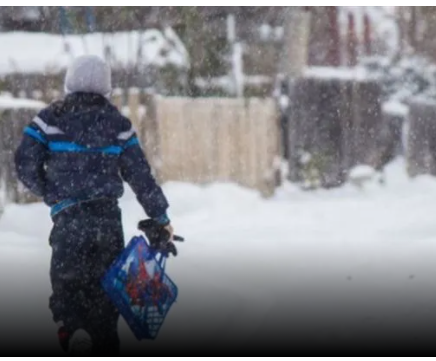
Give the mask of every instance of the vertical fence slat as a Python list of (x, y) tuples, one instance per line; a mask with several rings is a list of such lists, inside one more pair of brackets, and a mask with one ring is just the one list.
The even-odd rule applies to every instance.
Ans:
[(241, 116), (241, 108), (239, 102), (235, 101), (232, 114), (232, 120), (231, 124), (230, 135), (232, 139), (231, 156), (232, 160), (231, 175), (231, 181), (235, 182), (242, 183), (243, 179), (241, 163), (243, 163), (243, 144), (242, 140), (243, 136), (241, 133), (243, 130), (241, 126), (242, 121)]
[(113, 90), (112, 101), (117, 108), (120, 109), (123, 107), (123, 90), (118, 88)]
[(261, 109), (260, 102), (258, 99), (254, 99), (249, 102), (248, 110), (246, 109), (247, 135), (248, 135), (247, 154), (248, 172), (249, 178), (247, 179), (247, 183), (248, 187), (252, 188), (256, 188), (258, 182), (257, 177), (257, 167), (258, 163), (257, 150), (259, 146), (256, 140), (256, 127), (261, 126), (262, 122), (261, 118), (263, 117), (263, 109)]
[(217, 127), (215, 143), (216, 143), (217, 165), (217, 181), (229, 181), (232, 176), (232, 167), (233, 163), (232, 154), (232, 137), (231, 130), (233, 119), (232, 120), (233, 106), (229, 104), (227, 108), (222, 101), (216, 101), (214, 106), (215, 110), (215, 117), (216, 121), (215, 123)]
[(130, 89), (129, 88), (128, 97), (129, 117), (132, 123), (138, 134), (142, 134), (142, 122), (140, 122), (140, 94), (138, 89), (134, 88)]
[(201, 181), (203, 183), (208, 183), (216, 179), (215, 166), (215, 160), (213, 154), (214, 123), (220, 119), (213, 119), (213, 107), (206, 99), (202, 99), (200, 105), (201, 112), (200, 113), (199, 126), (197, 136), (200, 142), (199, 154), (201, 155), (200, 169)]

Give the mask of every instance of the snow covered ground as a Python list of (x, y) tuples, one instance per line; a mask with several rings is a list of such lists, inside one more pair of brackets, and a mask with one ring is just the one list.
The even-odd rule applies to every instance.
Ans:
[[(397, 160), (387, 168), (387, 185), (371, 184), (362, 190), (349, 186), (330, 191), (302, 192), (288, 184), (280, 189), (274, 199), (264, 200), (254, 192), (230, 184), (217, 184), (203, 187), (176, 183), (165, 184), (165, 189), (172, 204), (171, 213), (177, 232), (187, 238), (186, 243), (179, 246), (180, 256), (168, 262), (168, 272), (180, 288), (179, 300), (171, 312), (156, 341), (138, 343), (121, 320), (120, 327), (124, 348), (133, 347), (144, 351), (144, 355), (173, 338), (180, 337), (193, 345), (212, 340), (224, 345), (250, 343), (277, 330), (285, 330), (285, 336), (295, 344), (309, 340), (314, 347), (346, 345), (349, 340), (370, 335), (390, 338), (392, 329), (397, 330), (396, 337), (429, 324), (436, 325), (436, 287), (434, 279), (436, 268), (436, 178), (421, 177), (411, 181), (405, 176), (403, 160)], [(16, 320), (15, 326), (0, 324), (2, 343), (17, 336), (36, 331), (49, 344), (56, 342), (55, 329), (47, 306), (50, 289), (48, 274), (50, 251), (47, 241), (51, 225), (45, 205), (37, 204), (28, 206), (8, 205), (0, 221), (0, 305), (11, 304), (8, 316)], [(122, 201), (126, 239), (136, 234), (135, 227), (143, 214), (132, 193), (128, 191)]]

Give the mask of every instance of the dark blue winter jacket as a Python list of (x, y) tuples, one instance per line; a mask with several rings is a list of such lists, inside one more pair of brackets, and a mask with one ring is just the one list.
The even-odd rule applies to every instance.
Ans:
[(35, 194), (43, 198), (46, 204), (52, 208), (52, 217), (64, 209), (80, 202), (107, 198), (118, 199), (123, 195), (123, 179), (130, 185), (148, 216), (164, 224), (169, 221), (167, 214), (168, 203), (161, 189), (152, 175), (150, 167), (141, 148), (136, 134), (130, 121), (126, 118), (104, 97), (87, 93), (75, 93), (69, 95), (62, 101), (54, 103), (41, 111), (24, 131), (24, 136), (15, 156), (17, 174), (21, 182)]

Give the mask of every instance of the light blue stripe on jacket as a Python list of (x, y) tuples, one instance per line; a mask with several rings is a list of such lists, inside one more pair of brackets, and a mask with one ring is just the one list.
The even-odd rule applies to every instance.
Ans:
[(47, 144), (47, 140), (45, 138), (41, 133), (34, 129), (30, 127), (26, 127), (24, 131), (25, 134), (31, 137), (41, 143), (46, 145)]
[(57, 152), (67, 152), (90, 153), (98, 153), (118, 155), (123, 152), (123, 148), (120, 146), (111, 146), (100, 148), (88, 148), (74, 143), (68, 142), (49, 142), (48, 144), (50, 151)]

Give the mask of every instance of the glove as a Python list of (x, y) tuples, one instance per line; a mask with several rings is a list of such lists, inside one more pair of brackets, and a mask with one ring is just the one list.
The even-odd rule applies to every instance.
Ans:
[[(152, 219), (148, 219), (139, 222), (138, 227), (140, 231), (144, 232), (150, 243), (150, 247), (157, 252), (159, 252), (167, 256), (171, 254), (176, 257), (178, 253), (177, 249), (172, 241), (172, 235), (168, 224), (166, 225), (159, 224), (159, 223)], [(181, 237), (177, 237), (177, 240), (181, 240)]]

